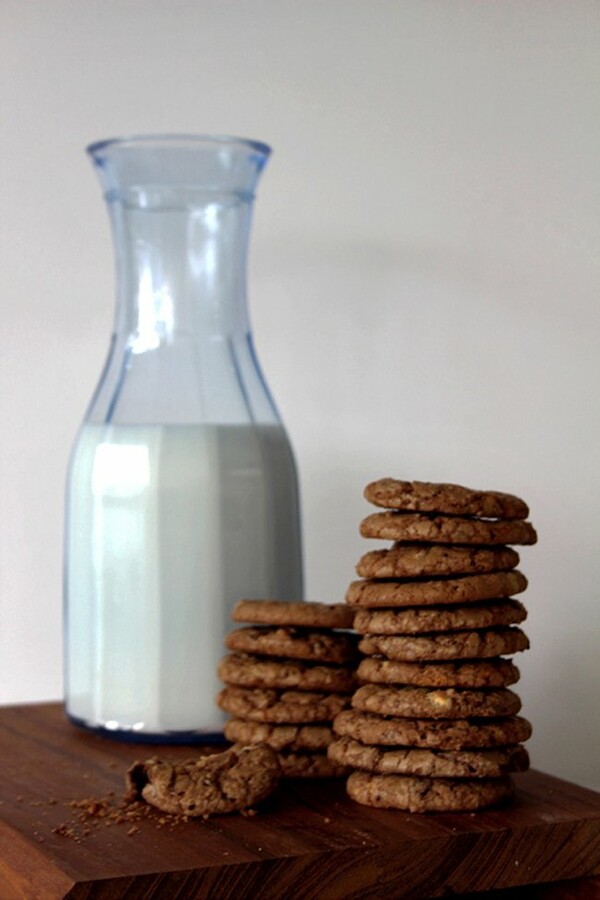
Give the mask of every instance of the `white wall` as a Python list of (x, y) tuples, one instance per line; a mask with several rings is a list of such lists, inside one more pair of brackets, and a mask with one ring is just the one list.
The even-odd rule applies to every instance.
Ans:
[(261, 360), (296, 448), (302, 478), (308, 593), (312, 599), (340, 601), (366, 542), (358, 537), (358, 522), (369, 511), (360, 494), (365, 481), (382, 475), (452, 481), (516, 492), (528, 499), (541, 541), (522, 553), (532, 650), (522, 656), (519, 692), (536, 731), (530, 745), (535, 766), (600, 789), (600, 670), (598, 410), (599, 340), (599, 5), (591, 0), (507, 0), (495, 4), (472, 0), (120, 0), (4, 0), (0, 8), (3, 126), (1, 156), (2, 296), (0, 491), (0, 703), (59, 698), (61, 691), (61, 543), (63, 478), (70, 444), (103, 364), (113, 313), (112, 255), (106, 213), (83, 146), (91, 140), (130, 132), (228, 132), (265, 140), (276, 149), (257, 198), (250, 278), (251, 311)]

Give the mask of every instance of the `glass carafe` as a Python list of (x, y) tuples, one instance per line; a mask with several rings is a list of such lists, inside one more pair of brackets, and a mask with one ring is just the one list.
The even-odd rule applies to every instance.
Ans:
[(72, 722), (120, 737), (138, 740), (209, 741), (221, 738), (224, 717), (214, 702), (220, 686), (216, 672), (233, 604), (240, 598), (302, 599), (303, 589), (297, 476), (291, 447), (256, 359), (246, 306), (246, 257), (255, 187), (270, 151), (261, 143), (228, 137), (150, 136), (99, 142), (88, 148), (101, 182), (110, 213), (117, 264), (117, 300), (114, 332), (106, 364), (71, 455), (67, 488), (65, 554), (65, 613), (66, 711)]

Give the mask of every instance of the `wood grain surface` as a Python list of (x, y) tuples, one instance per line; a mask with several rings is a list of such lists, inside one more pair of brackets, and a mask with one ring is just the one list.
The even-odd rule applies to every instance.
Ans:
[(224, 900), (373, 898), (480, 897), (483, 891), (503, 889), (498, 897), (596, 900), (600, 891), (600, 825), (600, 794), (535, 771), (517, 776), (517, 796), (509, 806), (475, 814), (414, 815), (359, 806), (347, 798), (343, 781), (287, 782), (254, 816), (230, 815), (177, 823), (148, 808), (140, 822), (88, 819), (73, 802), (110, 797), (115, 805), (124, 790), (124, 772), (134, 760), (156, 755), (178, 760), (198, 752), (198, 748), (147, 746), (115, 742), (78, 729), (66, 722), (59, 704), (45, 704), (0, 708), (0, 756), (3, 776), (0, 783), (0, 900), (53, 900), (66, 897), (81, 900), (187, 900), (192, 897)]

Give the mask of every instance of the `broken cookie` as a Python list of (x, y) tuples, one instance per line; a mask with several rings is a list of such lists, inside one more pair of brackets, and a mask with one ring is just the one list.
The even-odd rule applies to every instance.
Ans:
[(169, 814), (182, 814), (188, 816), (204, 816), (247, 809), (263, 800), (275, 790), (281, 775), (280, 766), (275, 752), (263, 743), (247, 747), (235, 746), (222, 753), (190, 759), (175, 764), (154, 757), (144, 762), (135, 762), (127, 772), (126, 781), (131, 798), (141, 798), (153, 806)]

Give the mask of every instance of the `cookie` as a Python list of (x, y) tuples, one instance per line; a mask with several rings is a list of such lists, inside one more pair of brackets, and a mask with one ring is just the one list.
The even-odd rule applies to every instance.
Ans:
[(347, 792), (352, 799), (363, 805), (382, 808), (404, 810), (413, 813), (470, 811), (492, 806), (510, 797), (513, 791), (512, 783), (509, 777), (453, 780), (442, 778), (432, 778), (395, 775), (378, 775), (360, 771), (351, 774), (347, 782)]
[(221, 691), (217, 699), (219, 707), (235, 717), (257, 722), (293, 724), (330, 721), (343, 709), (349, 707), (350, 695), (318, 693), (288, 690), (250, 689), (230, 686)]
[(352, 582), (347, 591), (345, 599), (350, 606), (371, 608), (384, 607), (456, 604), (474, 601), (507, 597), (525, 590), (527, 586), (527, 579), (520, 571), (507, 571), (428, 580), (402, 581), (368, 580)]
[(296, 660), (262, 659), (251, 654), (233, 653), (225, 656), (220, 662), (218, 668), (219, 678), (226, 684), (252, 688), (292, 689), (322, 692), (337, 692), (346, 693), (352, 691), (355, 685), (355, 673), (353, 667), (318, 664)]
[(348, 736), (365, 744), (385, 745), (452, 750), (472, 749), (503, 746), (521, 743), (531, 736), (531, 725), (527, 720), (519, 716), (495, 719), (446, 719), (388, 718), (346, 709), (335, 718), (333, 725), (334, 732), (341, 736)]
[(526, 519), (529, 513), (528, 505), (522, 500), (512, 495), (496, 491), (481, 491), (453, 484), (398, 480), (391, 478), (383, 478), (367, 485), (364, 491), (365, 499), (378, 506), (408, 511), (441, 513), (451, 515), (506, 519)]
[(405, 684), (436, 688), (447, 687), (477, 688), (503, 687), (517, 682), (521, 676), (519, 670), (511, 660), (499, 658), (472, 661), (420, 662), (406, 662), (368, 657), (360, 662), (357, 673), (360, 682), (387, 684)]
[(490, 548), (436, 545), (422, 545), (409, 543), (386, 549), (370, 551), (364, 554), (356, 565), (356, 574), (369, 579), (408, 578), (457, 574), (471, 574), (509, 570), (515, 568), (519, 561), (519, 553), (507, 547)]
[(278, 725), (253, 722), (236, 718), (228, 721), (224, 727), (224, 735), (230, 742), (245, 744), (265, 743), (275, 751), (287, 750), (292, 751), (314, 751), (325, 750), (332, 739), (333, 735), (332, 728), (328, 725)]
[(438, 632), (427, 635), (364, 635), (359, 644), (359, 650), (366, 655), (382, 655), (388, 658), (402, 661), (443, 660), (495, 657), (504, 654), (510, 654), (527, 649), (530, 641), (518, 627), (507, 627), (477, 631)]
[(218, 813), (226, 813), (251, 807), (263, 800), (277, 787), (281, 774), (279, 762), (273, 750), (264, 744), (258, 744), (254, 746), (231, 748), (225, 752), (191, 759), (178, 763), (170, 763), (154, 757), (145, 762), (137, 762), (126, 772), (130, 799), (140, 798), (166, 813), (190, 816), (205, 816)]
[(363, 537), (404, 542), (421, 542), (439, 544), (492, 545), (503, 544), (530, 545), (536, 543), (537, 535), (533, 525), (529, 522), (518, 519), (508, 520), (487, 520), (428, 514), (416, 514), (392, 511), (373, 513), (366, 517), (360, 524), (360, 532)]
[(351, 629), (353, 622), (353, 614), (346, 604), (329, 604), (314, 602), (268, 600), (244, 600), (239, 601), (234, 608), (232, 614), (232, 621), (252, 624), (317, 628), (330, 628)]
[(349, 767), (329, 758), (326, 752), (314, 753), (290, 753), (282, 752), (277, 755), (283, 778), (322, 778), (345, 777), (350, 773)]
[(397, 609), (361, 609), (356, 612), (354, 627), (359, 634), (409, 634), (436, 631), (470, 630), (505, 625), (518, 624), (526, 619), (528, 613), (522, 603), (512, 598), (481, 603), (473, 603), (466, 606), (424, 607)]
[(225, 643), (228, 649), (259, 655), (295, 658), (315, 661), (337, 663), (345, 663), (356, 659), (356, 641), (354, 635), (343, 633), (332, 633), (289, 627), (250, 626), (233, 630), (226, 636)]
[(521, 710), (521, 699), (513, 692), (506, 688), (479, 690), (448, 688), (433, 689), (415, 686), (393, 686), (368, 684), (359, 688), (352, 697), (352, 707), (357, 710), (387, 716), (422, 718), (457, 718), (514, 716)]
[(329, 746), (327, 752), (330, 759), (337, 764), (380, 774), (395, 774), (440, 777), (498, 777), (514, 772), (526, 771), (529, 767), (529, 756), (524, 746), (518, 745), (489, 750), (466, 750), (444, 751), (400, 747), (391, 749), (365, 744), (348, 737), (342, 737), (334, 740)]

